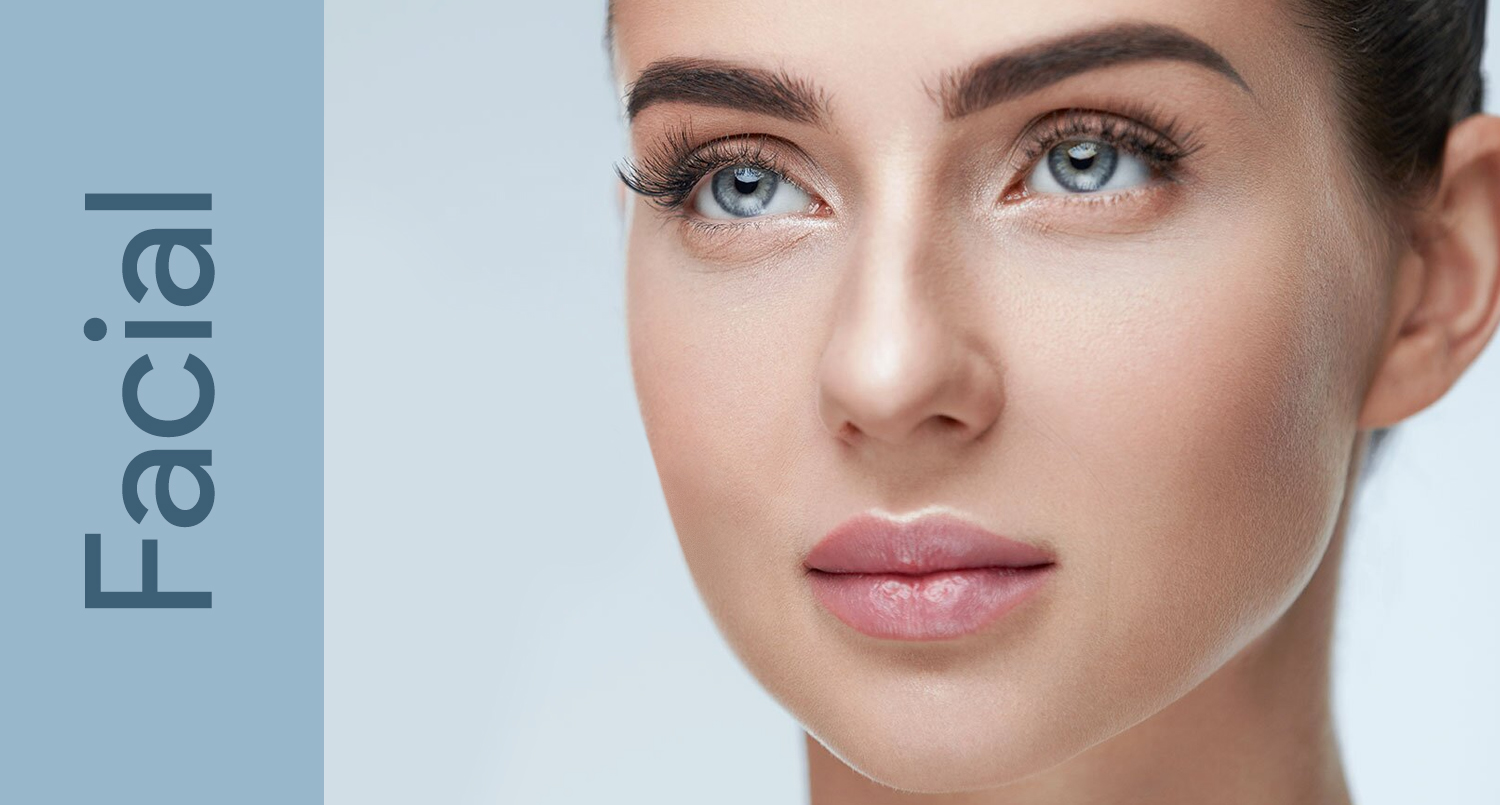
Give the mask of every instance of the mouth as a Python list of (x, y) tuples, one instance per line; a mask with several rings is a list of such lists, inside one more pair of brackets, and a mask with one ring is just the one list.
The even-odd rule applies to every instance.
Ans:
[(949, 640), (979, 631), (1019, 605), (1043, 585), (1057, 563), (1050, 552), (1038, 546), (1002, 537), (960, 518), (943, 513), (904, 518), (861, 513), (832, 529), (803, 560), (811, 590), (821, 605), (843, 623), (861, 633), (876, 638), (911, 641)]

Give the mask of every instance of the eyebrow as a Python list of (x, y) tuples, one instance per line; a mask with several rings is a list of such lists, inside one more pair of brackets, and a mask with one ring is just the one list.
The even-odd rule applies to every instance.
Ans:
[[(1248, 93), (1251, 87), (1220, 52), (1203, 41), (1174, 27), (1155, 23), (1122, 23), (1065, 35), (983, 59), (972, 66), (947, 73), (935, 95), (947, 119), (952, 120), (1031, 93), (1078, 74), (1131, 62), (1170, 60), (1197, 64), (1223, 75)], [(820, 124), (828, 117), (828, 97), (813, 84), (782, 71), (748, 66), (722, 60), (675, 57), (651, 62), (625, 92), (627, 119), (632, 120), (643, 110), (658, 103), (677, 102), (755, 112), (794, 122)]]
[(760, 113), (795, 122), (820, 123), (827, 115), (827, 101), (825, 96), (811, 84), (783, 72), (745, 66), (719, 60), (687, 58), (668, 58), (651, 63), (626, 92), (627, 119), (632, 119), (644, 109), (655, 104), (674, 101), (707, 106), (725, 107)]
[(1170, 26), (1153, 23), (1124, 23), (1065, 35), (985, 59), (968, 68), (952, 72), (945, 78), (937, 95), (947, 119), (952, 120), (1037, 91), (1052, 84), (1081, 73), (1127, 63), (1154, 60), (1173, 60), (1201, 65), (1228, 78), (1248, 93), (1251, 88), (1222, 54), (1201, 40)]

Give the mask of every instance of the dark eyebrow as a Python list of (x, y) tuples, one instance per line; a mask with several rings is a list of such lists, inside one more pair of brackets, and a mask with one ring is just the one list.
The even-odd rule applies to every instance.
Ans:
[(1248, 92), (1250, 87), (1222, 54), (1201, 40), (1170, 26), (1150, 23), (1126, 23), (1065, 35), (983, 60), (971, 67), (949, 74), (937, 93), (947, 119), (954, 119), (1039, 90), (1051, 84), (1080, 73), (1125, 63), (1149, 60), (1174, 60), (1198, 64), (1224, 75)]
[(796, 122), (819, 123), (827, 114), (827, 99), (810, 84), (785, 73), (711, 59), (669, 58), (650, 63), (626, 92), (627, 119), (632, 119), (642, 110), (654, 104), (672, 101), (753, 111)]

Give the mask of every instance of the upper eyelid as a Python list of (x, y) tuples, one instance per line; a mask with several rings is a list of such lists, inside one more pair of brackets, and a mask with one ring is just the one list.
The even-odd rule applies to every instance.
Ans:
[[(712, 154), (702, 157), (705, 170), (697, 178), (698, 184), (719, 170), (738, 165), (747, 165), (774, 172), (784, 180), (802, 187), (802, 183), (794, 180), (791, 174), (796, 172), (786, 165), (786, 160), (778, 156), (773, 146), (768, 147), (766, 140), (757, 141), (756, 150), (753, 154), (747, 151)], [(704, 150), (700, 148), (693, 154), (702, 154)], [(736, 144), (719, 147), (738, 147)], [(714, 147), (711, 143), (703, 148)]]
[[(1059, 130), (1070, 124), (1083, 122), (1092, 126), (1094, 135), (1146, 158), (1156, 164), (1175, 164), (1197, 152), (1199, 148), (1192, 131), (1172, 133), (1177, 127), (1174, 121), (1160, 127), (1131, 116), (1091, 109), (1071, 108), (1049, 112), (1031, 120), (1010, 150), (1009, 162), (1025, 167), (1035, 163), (1051, 148), (1065, 140), (1067, 135), (1060, 135)], [(1126, 142), (1123, 135), (1138, 134), (1151, 141), (1148, 148), (1142, 148), (1139, 143)], [(1123, 131), (1109, 133), (1105, 128), (1112, 125), (1120, 127)]]

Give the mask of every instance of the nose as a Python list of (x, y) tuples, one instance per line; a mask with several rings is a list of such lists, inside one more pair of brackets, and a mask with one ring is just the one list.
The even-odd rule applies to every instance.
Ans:
[(990, 431), (1000, 416), (1003, 398), (1001, 372), (986, 342), (982, 310), (963, 288), (962, 273), (952, 264), (911, 248), (911, 258), (897, 258), (895, 244), (886, 241), (883, 253), (867, 252), (844, 278), (831, 331), (819, 366), (819, 413), (828, 432), (852, 445), (872, 440), (889, 445), (910, 445), (917, 441), (970, 442)]

